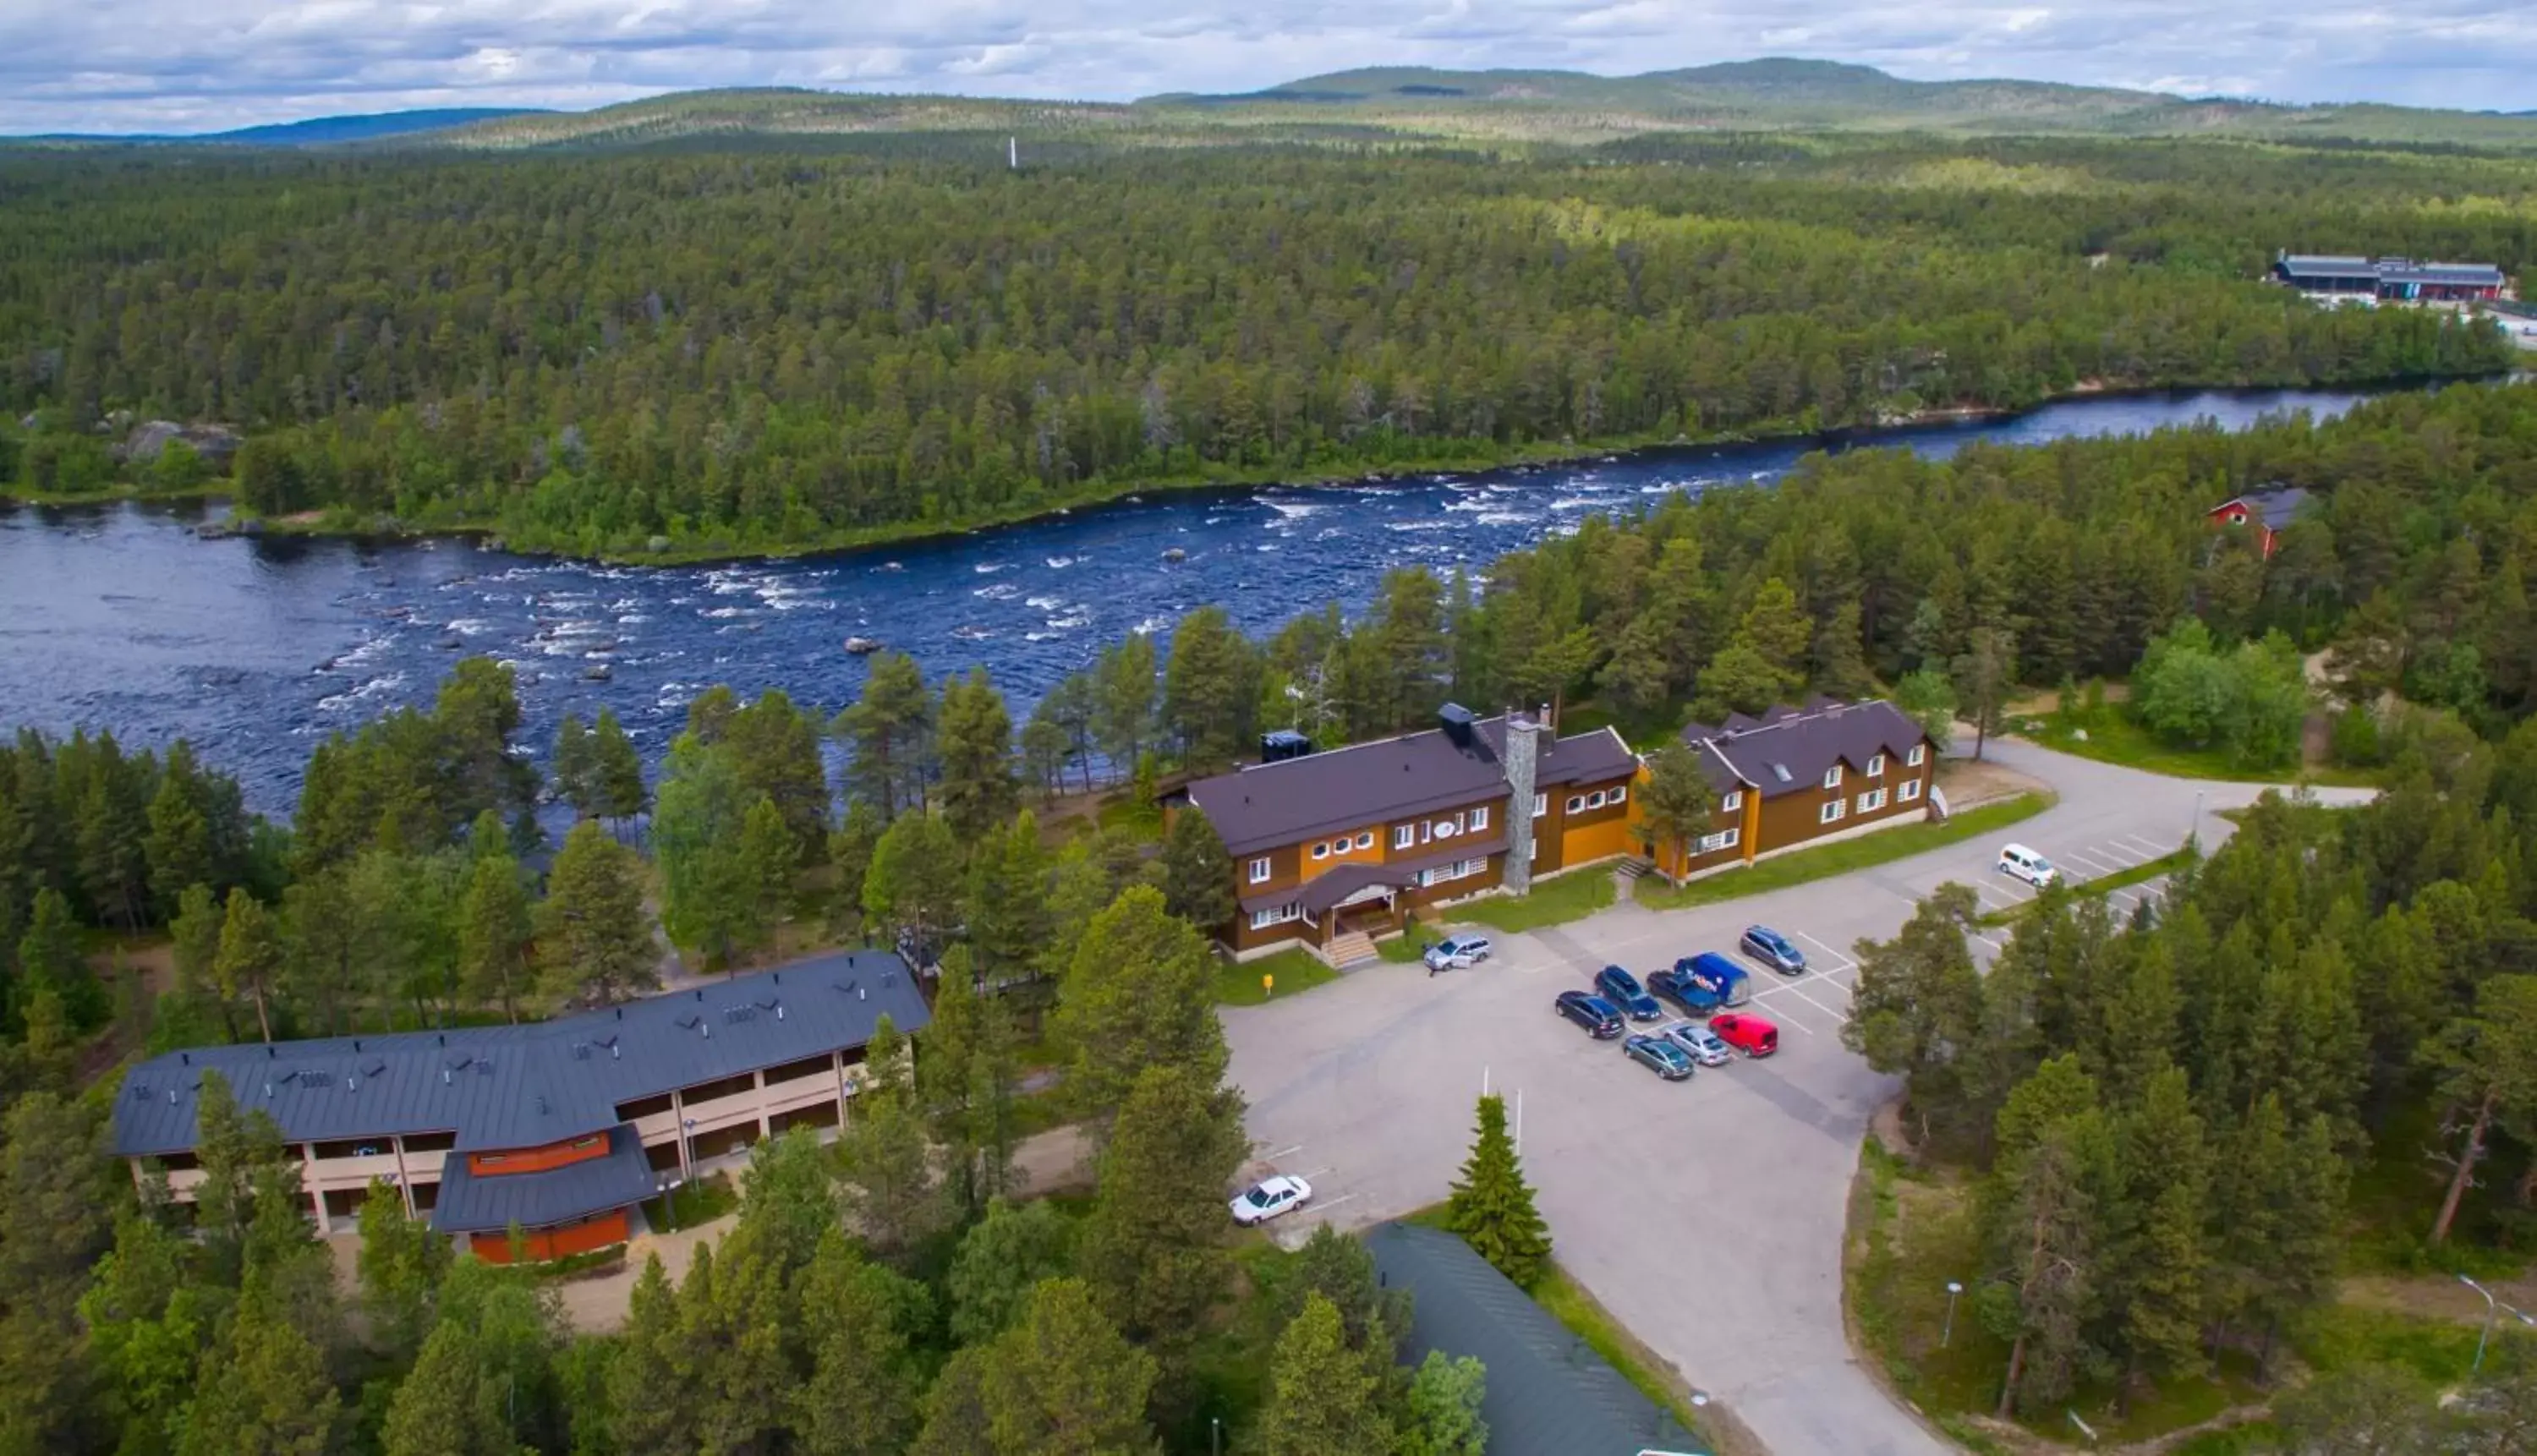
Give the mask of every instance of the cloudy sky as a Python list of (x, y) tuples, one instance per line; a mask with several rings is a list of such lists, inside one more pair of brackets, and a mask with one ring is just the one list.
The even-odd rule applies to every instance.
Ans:
[(1472, 67), (1560, 67), (1620, 74), (1775, 54), (1859, 61), (1921, 80), (2007, 76), (2303, 101), (2356, 99), (2498, 109), (2537, 109), (2537, 4), (2517, 0), (0, 0), (0, 131), (198, 131), (301, 117), (426, 106), (520, 105), (582, 108), (679, 89), (777, 84), (852, 90), (1123, 99), (1169, 90), (1244, 91), (1318, 72), (1378, 63)]

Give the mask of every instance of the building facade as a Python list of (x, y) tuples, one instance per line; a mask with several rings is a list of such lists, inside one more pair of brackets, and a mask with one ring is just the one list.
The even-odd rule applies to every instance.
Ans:
[(1639, 760), (1610, 728), (1559, 738), (1539, 715), (1510, 714), (1482, 721), (1449, 704), (1434, 729), (1259, 764), (1188, 785), (1167, 812), (1192, 804), (1206, 815), (1232, 856), (1239, 913), (1217, 937), (1239, 957), (1300, 945), (1330, 958), (1402, 930), (1414, 909), (1506, 888), (1630, 853), (1629, 806)]
[(2272, 271), (2275, 280), (2307, 295), (2329, 300), (2458, 303), (2493, 300), (2503, 295), (2507, 280), (2496, 264), (2424, 262), (2409, 259), (2331, 255), (2297, 255), (2279, 252)]
[(2294, 519), (2305, 505), (2309, 493), (2303, 488), (2277, 486), (2233, 498), (2211, 509), (2205, 515), (2215, 526), (2250, 529), (2257, 533), (2260, 552), (2267, 560), (2275, 551), (2280, 531)]
[(1677, 880), (1738, 867), (1789, 851), (1924, 819), (1932, 810), (1931, 791), (1938, 752), (1919, 726), (1887, 701), (1845, 703), (1820, 697), (1801, 707), (1780, 707), (1758, 717), (1734, 715), (1719, 726), (1690, 725), (1680, 734), (1710, 782), (1715, 801), (1710, 831), (1686, 844), (1660, 845), (1633, 820), (1634, 851)]
[(894, 954), (866, 951), (819, 958), (681, 992), (526, 1025), (194, 1048), (163, 1054), (131, 1069), (114, 1104), (114, 1147), (138, 1178), (161, 1172), (178, 1203), (190, 1202), (199, 1183), (197, 1108), (205, 1072), (220, 1073), (241, 1112), (268, 1112), (300, 1163), (303, 1208), (324, 1233), (342, 1230), (381, 1178), (416, 1212), (490, 1260), (508, 1258), (510, 1230), (520, 1230), (532, 1257), (550, 1258), (625, 1241), (633, 1206), (700, 1164), (796, 1126), (838, 1127), (863, 1082), (866, 1048), (884, 1014), (903, 1033), (923, 1028), (931, 1013), (914, 977)]

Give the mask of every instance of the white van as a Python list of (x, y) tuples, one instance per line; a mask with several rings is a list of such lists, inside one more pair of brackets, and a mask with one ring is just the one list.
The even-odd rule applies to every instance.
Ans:
[(2041, 854), (2021, 845), (2011, 844), (2002, 850), (1995, 867), (2001, 872), (2040, 888), (2053, 883), (2058, 877), (2058, 870)]

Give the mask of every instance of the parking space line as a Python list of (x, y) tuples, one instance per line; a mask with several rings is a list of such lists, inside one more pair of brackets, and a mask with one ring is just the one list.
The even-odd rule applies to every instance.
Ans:
[(2075, 861), (2085, 865), (2100, 874), (2112, 874), (2128, 867), (2132, 861), (2117, 858), (2109, 854), (2100, 856), (2085, 851), (2071, 851), (2064, 854), (2064, 861)]
[(2131, 845), (2117, 842), (2089, 846), (2089, 852), (2092, 856), (2102, 861), (2111, 861), (2118, 867), (2128, 868), (2154, 856), (2144, 855)]
[(1795, 932), (1796, 938), (1804, 940), (1840, 963), (1832, 969), (1836, 973), (1843, 971), (1855, 971), (1856, 963), (1839, 951), (1810, 935), (1803, 932)]
[(2141, 849), (2147, 858), (2158, 858), (2174, 852), (2173, 848), (2162, 848), (2135, 835), (2125, 834), (2116, 837)]

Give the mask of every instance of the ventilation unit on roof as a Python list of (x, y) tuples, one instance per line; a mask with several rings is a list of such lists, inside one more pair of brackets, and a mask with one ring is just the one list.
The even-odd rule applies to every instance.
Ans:
[(593, 1049), (591, 1044), (587, 1042), (578, 1042), (571, 1045), (571, 1056), (577, 1060), (587, 1060), (591, 1058)]
[(1776, 778), (1780, 783), (1789, 783), (1793, 782), (1790, 772), (1785, 764), (1775, 763), (1770, 766)]
[(737, 1004), (724, 1007), (722, 1014), (726, 1023), (740, 1023), (753, 1019), (756, 1010), (753, 1006), (745, 1004)]

